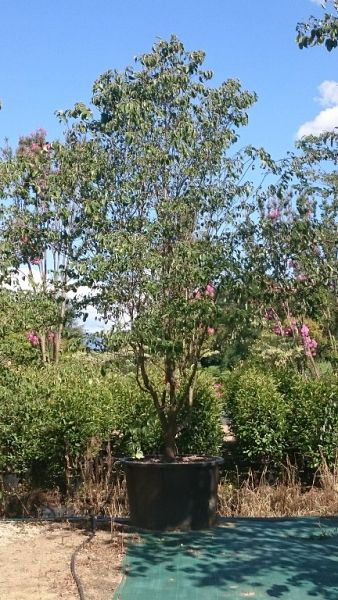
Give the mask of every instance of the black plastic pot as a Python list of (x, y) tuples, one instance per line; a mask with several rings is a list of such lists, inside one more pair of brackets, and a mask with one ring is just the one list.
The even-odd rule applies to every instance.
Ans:
[(164, 462), (147, 459), (138, 460), (129, 458), (123, 459), (122, 462), (126, 475), (128, 496), (130, 508), (130, 518), (132, 525), (150, 530), (193, 529), (203, 529), (212, 526), (216, 521), (217, 498), (217, 490), (219, 475), (219, 465), (223, 463), (223, 459), (218, 457), (205, 457), (203, 460), (188, 462)]

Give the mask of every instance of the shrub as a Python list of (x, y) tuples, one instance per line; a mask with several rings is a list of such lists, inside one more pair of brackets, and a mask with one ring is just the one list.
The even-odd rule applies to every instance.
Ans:
[(287, 411), (283, 395), (278, 390), (277, 385), (272, 376), (252, 367), (247, 369), (240, 369), (233, 372), (226, 382), (227, 412), (232, 419), (234, 432), (241, 446), (243, 453), (252, 458), (262, 458), (266, 460), (280, 460), (283, 456), (285, 448), (285, 439), (287, 423)]
[[(66, 475), (77, 479), (79, 465), (89, 445), (99, 454), (104, 444), (109, 440), (112, 453), (115, 457), (126, 455), (136, 455), (138, 451), (147, 454), (161, 451), (161, 435), (158, 419), (149, 396), (141, 391), (133, 375), (114, 372), (102, 375), (97, 364), (82, 359), (77, 361), (73, 358), (71, 362), (59, 366), (51, 365), (38, 369), (27, 367), (11, 371), (5, 368), (0, 374), (0, 469), (30, 474), (35, 484), (65, 486)], [(199, 452), (212, 453), (218, 450), (221, 443), (220, 418), (222, 407), (213, 390), (211, 379), (202, 374), (196, 389), (196, 413), (192, 417), (189, 428), (182, 432), (178, 440), (179, 452)]]
[[(25, 378), (20, 371), (13, 372), (8, 369), (2, 369), (0, 375), (0, 470), (25, 471), (27, 467), (39, 454), (39, 445), (41, 437), (41, 414), (45, 411), (41, 399), (41, 383), (39, 379), (39, 372), (33, 375), (33, 371), (29, 372), (33, 377)], [(44, 394), (47, 398), (47, 389)]]
[(223, 401), (214, 387), (214, 382), (212, 378), (205, 373), (200, 373), (197, 380), (195, 397), (193, 409), (188, 417), (187, 425), (178, 436), (177, 446), (180, 454), (200, 453), (203, 454), (217, 455), (220, 451), (223, 441), (223, 432), (221, 426), (221, 419), (223, 412)]
[(333, 465), (336, 459), (338, 447), (338, 376), (328, 372), (319, 379), (308, 379), (296, 373), (289, 374), (283, 371), (279, 376), (278, 387), (283, 394), (288, 407), (288, 434), (287, 439), (290, 452), (294, 451), (305, 459), (306, 464), (312, 467), (318, 467), (324, 458), (329, 465)]
[(232, 426), (240, 448), (244, 454), (254, 459), (280, 461), (290, 456), (299, 460), (308, 467), (317, 467), (325, 459), (329, 465), (334, 465), (338, 448), (338, 376), (328, 372), (318, 379), (310, 379), (292, 369), (267, 372), (257, 367), (242, 365), (223, 377), (225, 411), (232, 420)]

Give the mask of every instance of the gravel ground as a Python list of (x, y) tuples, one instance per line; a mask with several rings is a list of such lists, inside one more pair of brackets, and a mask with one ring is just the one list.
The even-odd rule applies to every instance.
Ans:
[[(86, 534), (83, 530), (64, 525), (50, 524), (37, 525), (35, 524), (7, 523), (0, 521), (0, 600), (78, 600), (79, 596), (70, 571), (71, 556), (75, 548), (84, 541)], [(82, 581), (87, 600), (111, 600), (113, 591), (117, 586), (121, 578), (121, 564), (124, 552), (125, 535), (116, 533), (112, 536), (110, 532), (99, 530), (93, 540), (81, 550), (77, 557), (76, 570)]]

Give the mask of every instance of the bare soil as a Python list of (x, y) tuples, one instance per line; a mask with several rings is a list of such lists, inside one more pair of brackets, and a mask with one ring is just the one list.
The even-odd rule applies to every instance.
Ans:
[[(0, 600), (78, 600), (79, 596), (76, 585), (71, 574), (70, 565), (72, 552), (86, 539), (86, 532), (67, 525), (49, 524), (40, 525), (0, 522)], [(76, 571), (81, 580), (87, 600), (111, 600), (113, 592), (121, 580), (122, 574), (121, 565), (124, 552), (125, 535), (103, 531), (98, 531), (93, 539), (81, 550), (76, 559)]]

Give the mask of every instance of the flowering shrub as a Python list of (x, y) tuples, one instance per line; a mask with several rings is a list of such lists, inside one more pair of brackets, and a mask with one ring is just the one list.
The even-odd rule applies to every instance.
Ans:
[[(314, 358), (317, 352), (318, 344), (317, 340), (310, 335), (310, 329), (308, 325), (300, 320), (298, 320), (290, 315), (288, 315), (284, 322), (280, 319), (276, 311), (271, 306), (265, 313), (265, 319), (269, 329), (272, 333), (279, 337), (289, 339), (288, 345), (291, 350), (294, 349), (294, 358), (299, 360), (300, 350), (301, 349), (305, 359), (309, 361), (310, 365), (315, 375), (319, 375), (314, 362)], [(289, 349), (286, 345), (286, 351)]]
[[(256, 96), (244, 90), (237, 80), (228, 80), (217, 86), (209, 84), (214, 74), (203, 68), (205, 56), (203, 51), (188, 52), (176, 35), (167, 40), (161, 40), (154, 45), (151, 52), (138, 57), (138, 68), (106, 72), (94, 83), (93, 98), (94, 112), (79, 104), (60, 116), (66, 119), (76, 118), (71, 134), (75, 137), (85, 130), (103, 152), (98, 177), (104, 193), (99, 200), (96, 187), (91, 198), (86, 192), (86, 212), (90, 223), (83, 230), (88, 239), (84, 242), (88, 253), (82, 261), (83, 284), (99, 292), (93, 295), (93, 301), (101, 314), (113, 316), (116, 330), (121, 329), (133, 355), (139, 384), (152, 398), (160, 423), (163, 439), (163, 453), (169, 461), (175, 458), (178, 440), (187, 415), (194, 412), (196, 375), (209, 336), (214, 335), (219, 307), (218, 298), (221, 287), (234, 288), (238, 280), (237, 250), (242, 248), (233, 224), (246, 221), (246, 212), (243, 207), (251, 188), (246, 178), (248, 160), (252, 164), (258, 156), (265, 158), (266, 154), (250, 147), (237, 152), (238, 129), (247, 123), (247, 112)], [(162, 386), (159, 390), (152, 379), (151, 365), (161, 362)], [(131, 325), (125, 328), (126, 314)]]
[(33, 156), (42, 152), (50, 152), (51, 146), (46, 140), (47, 132), (44, 128), (39, 128), (28, 136), (24, 136), (20, 137), (17, 154), (22, 156), (25, 155)]
[[(0, 276), (7, 278), (10, 285), (18, 290), (29, 290), (39, 308), (36, 312), (36, 322), (25, 324), (23, 330), (33, 329), (39, 334), (40, 344), (33, 337), (30, 341), (39, 352), (43, 363), (59, 361), (61, 350), (61, 345), (69, 320), (70, 310), (76, 304), (75, 293), (77, 288), (73, 257), (80, 255), (81, 239), (83, 232), (83, 212), (81, 187), (85, 184), (88, 193), (90, 186), (88, 179), (92, 169), (89, 165), (89, 155), (93, 158), (90, 144), (70, 142), (48, 142), (46, 130), (40, 129), (29, 135), (20, 137), (16, 151), (8, 147), (3, 151), (0, 163), (0, 198), (3, 202), (0, 208), (0, 253), (1, 257)], [(51, 327), (55, 332), (53, 339), (46, 334)], [(40, 304), (49, 305), (50, 310), (45, 310)]]

